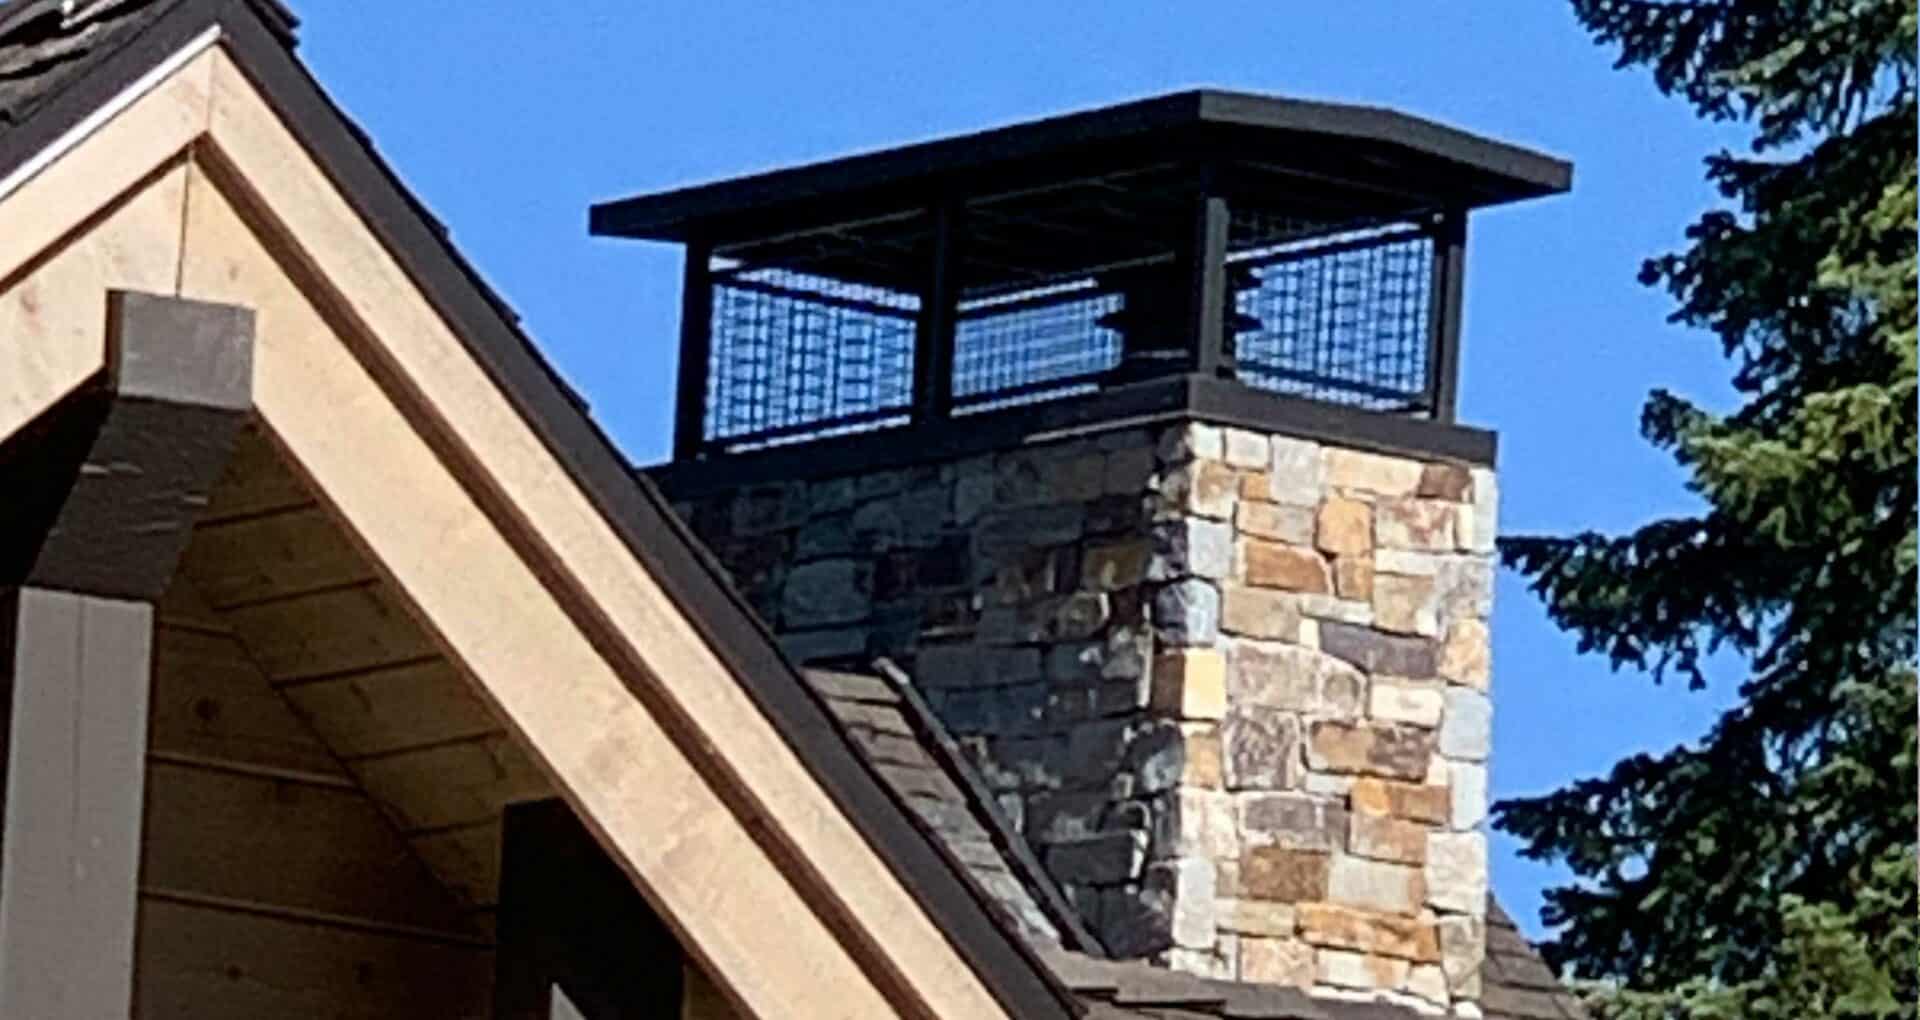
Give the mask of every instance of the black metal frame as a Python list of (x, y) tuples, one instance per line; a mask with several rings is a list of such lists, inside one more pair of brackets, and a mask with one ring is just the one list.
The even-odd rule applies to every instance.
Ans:
[[(956, 394), (956, 340), (962, 323), (972, 318), (963, 308), (960, 267), (967, 245), (966, 196), (948, 188), (924, 204), (924, 215), (932, 226), (930, 248), (922, 268), (918, 313), (886, 311), (914, 319), (910, 407), (888, 407), (728, 435), (709, 435), (713, 396), (714, 246), (701, 239), (687, 245), (674, 444), (675, 459), (686, 460), (891, 427), (939, 425), (959, 416), (1108, 388), (1152, 377), (1192, 373), (1209, 378), (1236, 379), (1238, 366), (1225, 317), (1232, 298), (1230, 243), (1233, 209), (1210, 160), (1194, 165), (1191, 230), (1178, 255), (1190, 277), (1185, 347), (1177, 356), (1141, 369), (1132, 365), (1044, 379), (981, 393)], [(1465, 237), (1465, 209), (1450, 209), (1431, 214), (1426, 220), (1354, 245), (1379, 244), (1420, 237), (1431, 241), (1422, 394), (1406, 396), (1404, 410), (1447, 424), (1455, 420)], [(1343, 247), (1330, 244), (1314, 254), (1340, 253)], [(822, 296), (816, 299), (830, 306), (838, 299)]]

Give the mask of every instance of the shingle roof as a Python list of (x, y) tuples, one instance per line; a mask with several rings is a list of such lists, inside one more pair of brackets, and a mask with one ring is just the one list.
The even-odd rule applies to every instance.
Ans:
[(1580, 1002), (1553, 973), (1500, 905), (1489, 898), (1487, 921), (1487, 959), (1482, 971), (1483, 987), (1482, 1007), (1489, 1020), (1587, 1020), (1588, 1013)]
[(1032, 945), (1099, 951), (1099, 946), (990, 797), (982, 780), (962, 755), (956, 743), (900, 673), (883, 661), (871, 672), (810, 668), (804, 673), (861, 752), (926, 827), (946, 848), (997, 906), (1005, 922)]
[[(0, 130), (23, 122), (60, 91), (79, 78), (99, 59), (130, 40), (178, 0), (0, 0)], [(274, 0), (252, 0), (274, 29), (288, 38), (297, 20)]]

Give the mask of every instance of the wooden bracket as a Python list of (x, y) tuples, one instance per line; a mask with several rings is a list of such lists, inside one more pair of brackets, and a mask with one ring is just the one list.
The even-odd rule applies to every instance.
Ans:
[(0, 587), (33, 587), (151, 602), (164, 590), (190, 535), (192, 523), (221, 474), (251, 401), (252, 313), (246, 309), (129, 292), (109, 294), (107, 369), (0, 444), (0, 545)]

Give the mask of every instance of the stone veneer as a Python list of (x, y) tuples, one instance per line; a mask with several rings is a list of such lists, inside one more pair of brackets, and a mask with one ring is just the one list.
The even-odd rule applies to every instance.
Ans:
[(1000, 802), (1112, 952), (1203, 974), (1300, 985), (1322, 994), (1377, 996), (1473, 1016), (1484, 937), (1490, 607), (1495, 494), (1491, 470), (1369, 453), (1251, 431), (1190, 423), (1153, 430), (1125, 429), (937, 465), (733, 490), (676, 504), (798, 658), (894, 656), (983, 769)]

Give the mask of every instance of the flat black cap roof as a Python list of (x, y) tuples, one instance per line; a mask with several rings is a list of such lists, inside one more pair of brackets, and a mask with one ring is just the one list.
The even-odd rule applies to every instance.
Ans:
[(1195, 90), (771, 172), (596, 204), (590, 213), (593, 234), (667, 241), (745, 242), (775, 232), (876, 216), (912, 208), (940, 195), (983, 196), (1211, 154), (1241, 190), (1296, 197), (1301, 207), (1318, 212), (1331, 206), (1372, 218), (1436, 209), (1469, 209), (1562, 192), (1570, 187), (1572, 167), (1561, 159), (1385, 109), (1212, 90)]

